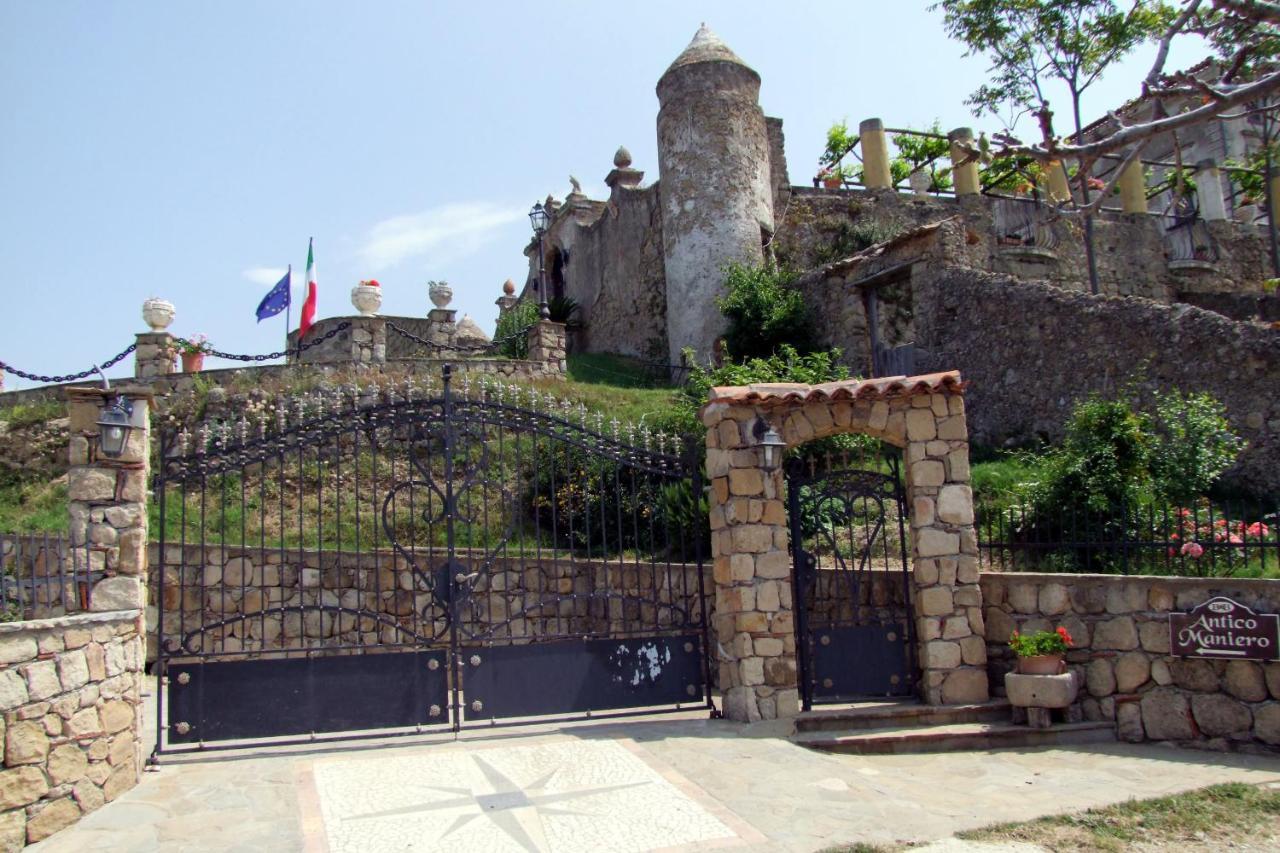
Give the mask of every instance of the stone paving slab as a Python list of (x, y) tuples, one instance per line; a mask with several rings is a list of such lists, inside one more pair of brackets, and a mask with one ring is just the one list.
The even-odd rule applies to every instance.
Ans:
[(687, 717), (516, 731), (465, 733), (459, 740), (279, 750), (266, 753), (175, 758), (121, 798), (30, 850), (36, 853), (83, 851), (306, 851), (310, 853), (373, 851), (498, 851), (671, 850), (811, 851), (846, 842), (939, 841), (965, 829), (1167, 794), (1227, 781), (1280, 782), (1280, 758), (1195, 752), (1151, 745), (1116, 744), (944, 754), (863, 756), (822, 754), (790, 743), (788, 724), (742, 725)]

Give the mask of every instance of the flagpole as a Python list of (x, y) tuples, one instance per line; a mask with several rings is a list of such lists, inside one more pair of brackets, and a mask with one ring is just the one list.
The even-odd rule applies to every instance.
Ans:
[(291, 325), (291, 308), (292, 288), (291, 265), (289, 263), (287, 271), (288, 278), (286, 308), (286, 338), (285, 342), (286, 348), (286, 361), (288, 361), (287, 350), (288, 352), (288, 335)]

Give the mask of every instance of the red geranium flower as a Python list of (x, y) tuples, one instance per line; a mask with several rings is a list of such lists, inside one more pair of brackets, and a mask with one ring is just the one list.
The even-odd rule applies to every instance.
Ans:
[(1066, 628), (1061, 626), (1056, 629), (1056, 632), (1063, 640), (1067, 645), (1072, 645), (1073, 641)]

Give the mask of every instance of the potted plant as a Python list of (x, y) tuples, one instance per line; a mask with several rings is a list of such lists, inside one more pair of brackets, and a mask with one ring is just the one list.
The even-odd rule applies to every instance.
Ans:
[(816, 178), (827, 188), (832, 189), (840, 188), (845, 180), (852, 177), (851, 172), (841, 164), (844, 157), (850, 153), (858, 145), (860, 138), (857, 134), (850, 134), (846, 120), (831, 125), (827, 133), (826, 147), (819, 159), (820, 170)]
[(183, 372), (188, 373), (200, 372), (203, 368), (203, 363), (205, 354), (212, 351), (212, 347), (209, 343), (207, 336), (202, 334), (198, 334), (189, 339), (178, 339), (177, 348), (182, 360)]
[(351, 290), (351, 297), (352, 303), (361, 316), (375, 316), (380, 307), (382, 300), (382, 296), (379, 282), (373, 278), (369, 280), (362, 280)]
[(818, 177), (824, 188), (831, 189), (841, 189), (845, 180), (851, 177), (847, 168), (841, 165), (831, 167), (825, 167), (819, 172)]
[(1009, 645), (1018, 658), (1018, 673), (1023, 674), (1058, 675), (1065, 671), (1064, 655), (1073, 642), (1066, 628), (1060, 626), (1053, 631), (1040, 630), (1030, 634), (1021, 634), (1016, 631), (1010, 636)]
[(891, 177), (896, 187), (904, 178), (915, 193), (920, 196), (951, 188), (950, 166), (938, 168), (937, 161), (950, 156), (950, 142), (942, 137), (939, 122), (921, 132), (896, 133), (892, 139), (899, 153), (890, 164)]

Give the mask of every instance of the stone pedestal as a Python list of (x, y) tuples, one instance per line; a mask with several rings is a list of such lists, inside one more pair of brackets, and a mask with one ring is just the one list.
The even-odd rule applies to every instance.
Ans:
[[(149, 482), (151, 389), (144, 387), (123, 387), (111, 389), (72, 387), (67, 389), (69, 432), (68, 510), (70, 518), (69, 535), (73, 547), (87, 547), (90, 570), (105, 573), (92, 589), (90, 607), (92, 611), (114, 611), (144, 608), (148, 529), (147, 496)], [(113, 460), (100, 455), (98, 420), (104, 408), (118, 395), (133, 403), (132, 426), (123, 454)]]
[(436, 308), (428, 312), (429, 329), (427, 337), (433, 343), (441, 345), (452, 345), (456, 332), (456, 311), (452, 309)]
[(495, 300), (499, 310), (498, 318), (500, 319), (519, 304), (519, 297), (512, 295), (505, 295)]
[(566, 351), (566, 324), (543, 320), (531, 326), (528, 333), (528, 360), (544, 363), (550, 372), (563, 373), (565, 369)]
[(141, 379), (171, 374), (177, 372), (176, 357), (176, 348), (173, 337), (167, 332), (149, 332), (137, 334), (136, 338), (135, 361), (135, 377)]
[(1009, 673), (1005, 677), (1005, 684), (1008, 700), (1015, 710), (1015, 721), (1021, 722), (1022, 715), (1032, 728), (1048, 728), (1052, 723), (1051, 709), (1066, 709), (1074, 703), (1079, 689), (1079, 679), (1073, 672), (1056, 675), (1040, 675)]
[(358, 364), (384, 363), (386, 359), (386, 330), (385, 321), (380, 317), (362, 317), (351, 317), (350, 342), (350, 350), (351, 360)]

